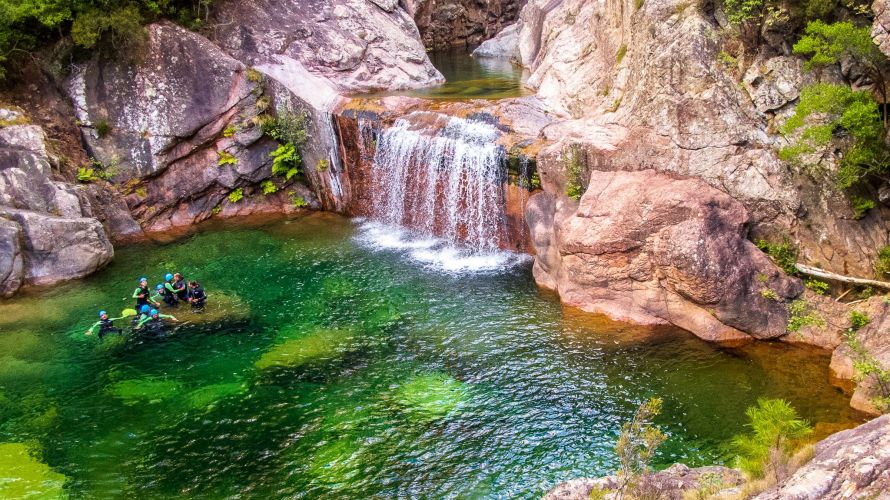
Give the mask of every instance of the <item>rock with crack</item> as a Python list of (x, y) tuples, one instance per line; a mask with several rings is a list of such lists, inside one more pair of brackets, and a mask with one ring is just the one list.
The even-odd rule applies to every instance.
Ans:
[(775, 487), (754, 497), (755, 500), (813, 500), (831, 498), (886, 498), (890, 482), (890, 415), (885, 415), (852, 429), (839, 432), (817, 443), (813, 459)]
[(397, 2), (360, 0), (293, 0), (285, 2), (272, 0), (252, 1), (228, 0), (214, 6), (218, 24), (215, 41), (234, 58), (254, 66), (278, 66), (266, 72), (283, 72), (288, 68), (296, 68), (323, 80), (338, 92), (405, 89), (441, 84), (445, 80), (429, 61), (413, 20)]
[(710, 341), (733, 342), (753, 338), (775, 338), (784, 334), (788, 318), (787, 303), (804, 291), (800, 281), (788, 278), (746, 238), (747, 211), (739, 202), (699, 180), (672, 176), (649, 170), (634, 172), (608, 172), (595, 170), (589, 173), (589, 187), (578, 202), (564, 195), (565, 187), (559, 184), (560, 173), (547, 169), (547, 163), (540, 172), (545, 191), (531, 197), (526, 213), (536, 252), (533, 276), (540, 285), (558, 291), (563, 302), (587, 311), (605, 314), (615, 319), (645, 324), (674, 324)]
[(102, 225), (93, 215), (84, 190), (79, 187), (54, 179), (53, 160), (47, 151), (45, 134), (38, 125), (13, 125), (0, 128), (0, 296), (12, 296), (23, 284), (47, 285), (84, 276), (106, 265), (113, 257), (113, 250)]

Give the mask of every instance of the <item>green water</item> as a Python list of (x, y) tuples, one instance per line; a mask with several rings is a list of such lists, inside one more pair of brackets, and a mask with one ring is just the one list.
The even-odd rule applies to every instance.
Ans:
[(525, 96), (533, 93), (522, 85), (527, 75), (522, 68), (505, 59), (495, 58), (474, 58), (464, 50), (447, 50), (428, 53), (431, 62), (445, 77), (447, 83), (438, 87), (392, 92), (364, 94), (360, 96), (370, 98), (391, 95), (404, 95), (421, 98), (441, 100), (496, 99)]
[[(609, 473), (617, 467), (612, 450), (620, 424), (651, 394), (665, 398), (665, 410), (659, 422), (671, 436), (656, 458), (661, 466), (677, 461), (695, 465), (725, 461), (727, 439), (744, 429), (743, 410), (761, 396), (784, 397), (824, 430), (855, 421), (844, 397), (827, 384), (828, 357), (816, 351), (764, 344), (741, 350), (720, 349), (674, 329), (642, 330), (563, 310), (556, 298), (535, 288), (528, 265), (497, 273), (452, 275), (429, 271), (395, 253), (369, 251), (355, 242), (350, 221), (323, 215), (255, 228), (219, 227), (166, 246), (146, 245), (119, 249), (111, 267), (85, 280), (0, 304), (0, 444), (0, 469), (0, 478), (22, 476), (18, 491), (60, 487), (76, 498), (202, 498), (535, 497), (563, 479)], [(115, 311), (129, 307), (136, 278), (144, 273), (156, 278), (173, 269), (204, 282), (212, 300), (205, 317), (175, 311), (184, 324), (158, 338), (82, 336), (100, 307)]]

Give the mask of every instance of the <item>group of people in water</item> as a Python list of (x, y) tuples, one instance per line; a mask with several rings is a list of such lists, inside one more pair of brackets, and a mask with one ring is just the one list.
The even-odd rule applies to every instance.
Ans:
[(135, 330), (157, 332), (163, 329), (165, 320), (178, 321), (174, 316), (160, 313), (158, 309), (163, 301), (166, 307), (175, 308), (182, 302), (189, 303), (195, 313), (202, 311), (207, 301), (207, 295), (200, 283), (196, 281), (187, 282), (180, 273), (167, 273), (163, 283), (156, 285), (153, 294), (149, 286), (147, 277), (139, 278), (137, 287), (134, 291), (132, 297), (136, 301), (134, 310), (125, 311), (121, 317), (110, 318), (106, 310), (99, 311), (99, 320), (87, 330), (86, 335), (91, 335), (98, 327), (98, 336), (101, 340), (106, 335), (112, 333), (121, 333), (122, 329), (114, 326), (114, 322), (129, 317), (133, 317), (132, 323)]

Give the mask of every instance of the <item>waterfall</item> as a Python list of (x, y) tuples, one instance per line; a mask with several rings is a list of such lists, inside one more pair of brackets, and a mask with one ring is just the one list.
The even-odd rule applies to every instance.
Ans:
[(396, 121), (391, 127), (377, 132), (371, 171), (371, 191), (369, 211), (377, 239), (389, 238), (389, 246), (411, 248), (415, 257), (438, 260), (457, 258), (461, 261), (446, 264), (467, 267), (489, 264), (503, 265), (506, 253), (500, 251), (506, 232), (504, 185), (506, 181), (505, 150), (497, 142), (501, 133), (493, 124), (478, 118), (460, 118), (432, 112), (413, 112)]

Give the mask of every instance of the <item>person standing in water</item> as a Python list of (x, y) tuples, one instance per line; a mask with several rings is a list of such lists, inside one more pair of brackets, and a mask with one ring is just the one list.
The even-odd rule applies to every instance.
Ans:
[(173, 282), (172, 286), (176, 294), (177, 299), (180, 301), (187, 301), (189, 296), (189, 290), (187, 286), (186, 282), (183, 277), (180, 273), (174, 273), (173, 278)]
[(191, 304), (193, 311), (202, 311), (206, 303), (207, 297), (206, 293), (198, 281), (194, 281), (189, 282), (188, 302)]
[(177, 292), (173, 285), (174, 275), (168, 272), (165, 276), (165, 282), (163, 283), (164, 289), (164, 301), (168, 306), (173, 307), (177, 307), (179, 300), (177, 297)]
[(133, 298), (136, 299), (136, 304), (135, 309), (140, 312), (144, 305), (145, 306), (153, 305), (158, 306), (159, 304), (151, 300), (149, 287), (148, 286), (148, 279), (145, 277), (141, 277), (138, 282), (139, 284), (133, 294)]
[(99, 320), (95, 323), (86, 331), (86, 335), (92, 335), (96, 327), (99, 327), (98, 336), (101, 341), (107, 333), (121, 333), (122, 331), (120, 328), (114, 327), (113, 322), (117, 320), (123, 319), (123, 317), (117, 318), (109, 318), (107, 313), (104, 309), (99, 312)]
[(148, 317), (147, 317), (140, 320), (136, 327), (137, 330), (144, 330), (158, 333), (164, 327), (164, 319), (170, 319), (174, 321), (178, 321), (174, 316), (170, 315), (162, 314), (156, 309), (150, 309)]

